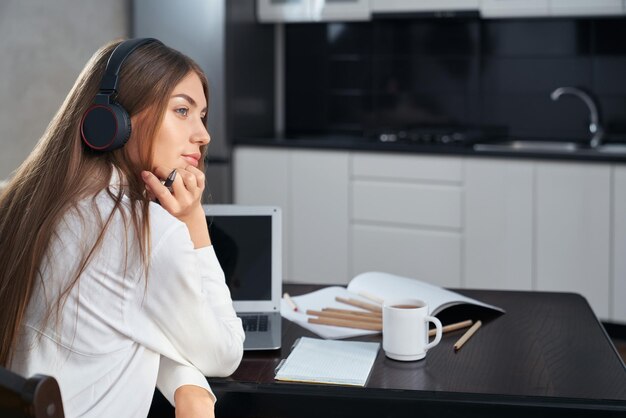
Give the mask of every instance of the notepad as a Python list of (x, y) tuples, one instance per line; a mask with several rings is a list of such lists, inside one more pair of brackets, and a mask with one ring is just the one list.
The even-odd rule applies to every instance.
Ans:
[(365, 386), (378, 352), (380, 344), (372, 342), (326, 340), (304, 337), (297, 341), (288, 357), (278, 366), (275, 379), (281, 381), (315, 383), (360, 386)]

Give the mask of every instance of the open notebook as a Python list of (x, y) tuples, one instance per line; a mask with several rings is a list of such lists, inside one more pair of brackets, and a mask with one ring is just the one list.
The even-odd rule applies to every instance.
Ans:
[(281, 381), (332, 384), (358, 386), (365, 386), (378, 352), (380, 344), (369, 342), (325, 340), (305, 337), (301, 337), (294, 345), (290, 354), (277, 368), (275, 379)]

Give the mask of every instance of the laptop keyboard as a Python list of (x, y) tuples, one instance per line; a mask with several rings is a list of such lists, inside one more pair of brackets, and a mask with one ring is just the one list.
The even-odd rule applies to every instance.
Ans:
[(242, 320), (243, 326), (244, 331), (251, 332), (264, 332), (268, 330), (268, 323), (269, 319), (267, 315), (239, 315)]

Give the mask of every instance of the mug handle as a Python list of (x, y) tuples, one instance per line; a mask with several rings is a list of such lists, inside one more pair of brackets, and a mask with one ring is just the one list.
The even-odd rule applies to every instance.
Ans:
[(435, 339), (427, 344), (426, 343), (425, 349), (427, 350), (437, 345), (440, 341), (442, 337), (442, 325), (439, 319), (435, 317), (431, 316), (425, 316), (425, 321), (429, 321), (435, 324), (436, 328), (436, 334)]

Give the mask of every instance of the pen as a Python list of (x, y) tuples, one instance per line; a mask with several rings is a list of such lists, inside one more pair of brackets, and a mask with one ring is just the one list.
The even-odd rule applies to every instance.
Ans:
[(290, 305), (293, 310), (297, 312), (298, 310), (298, 308), (294, 301), (291, 298), (289, 294), (285, 292), (283, 295), (283, 297), (288, 304)]
[(169, 189), (171, 193), (172, 190), (171, 187), (176, 177), (177, 172), (175, 168), (168, 176), (164, 182), (163, 185)]

